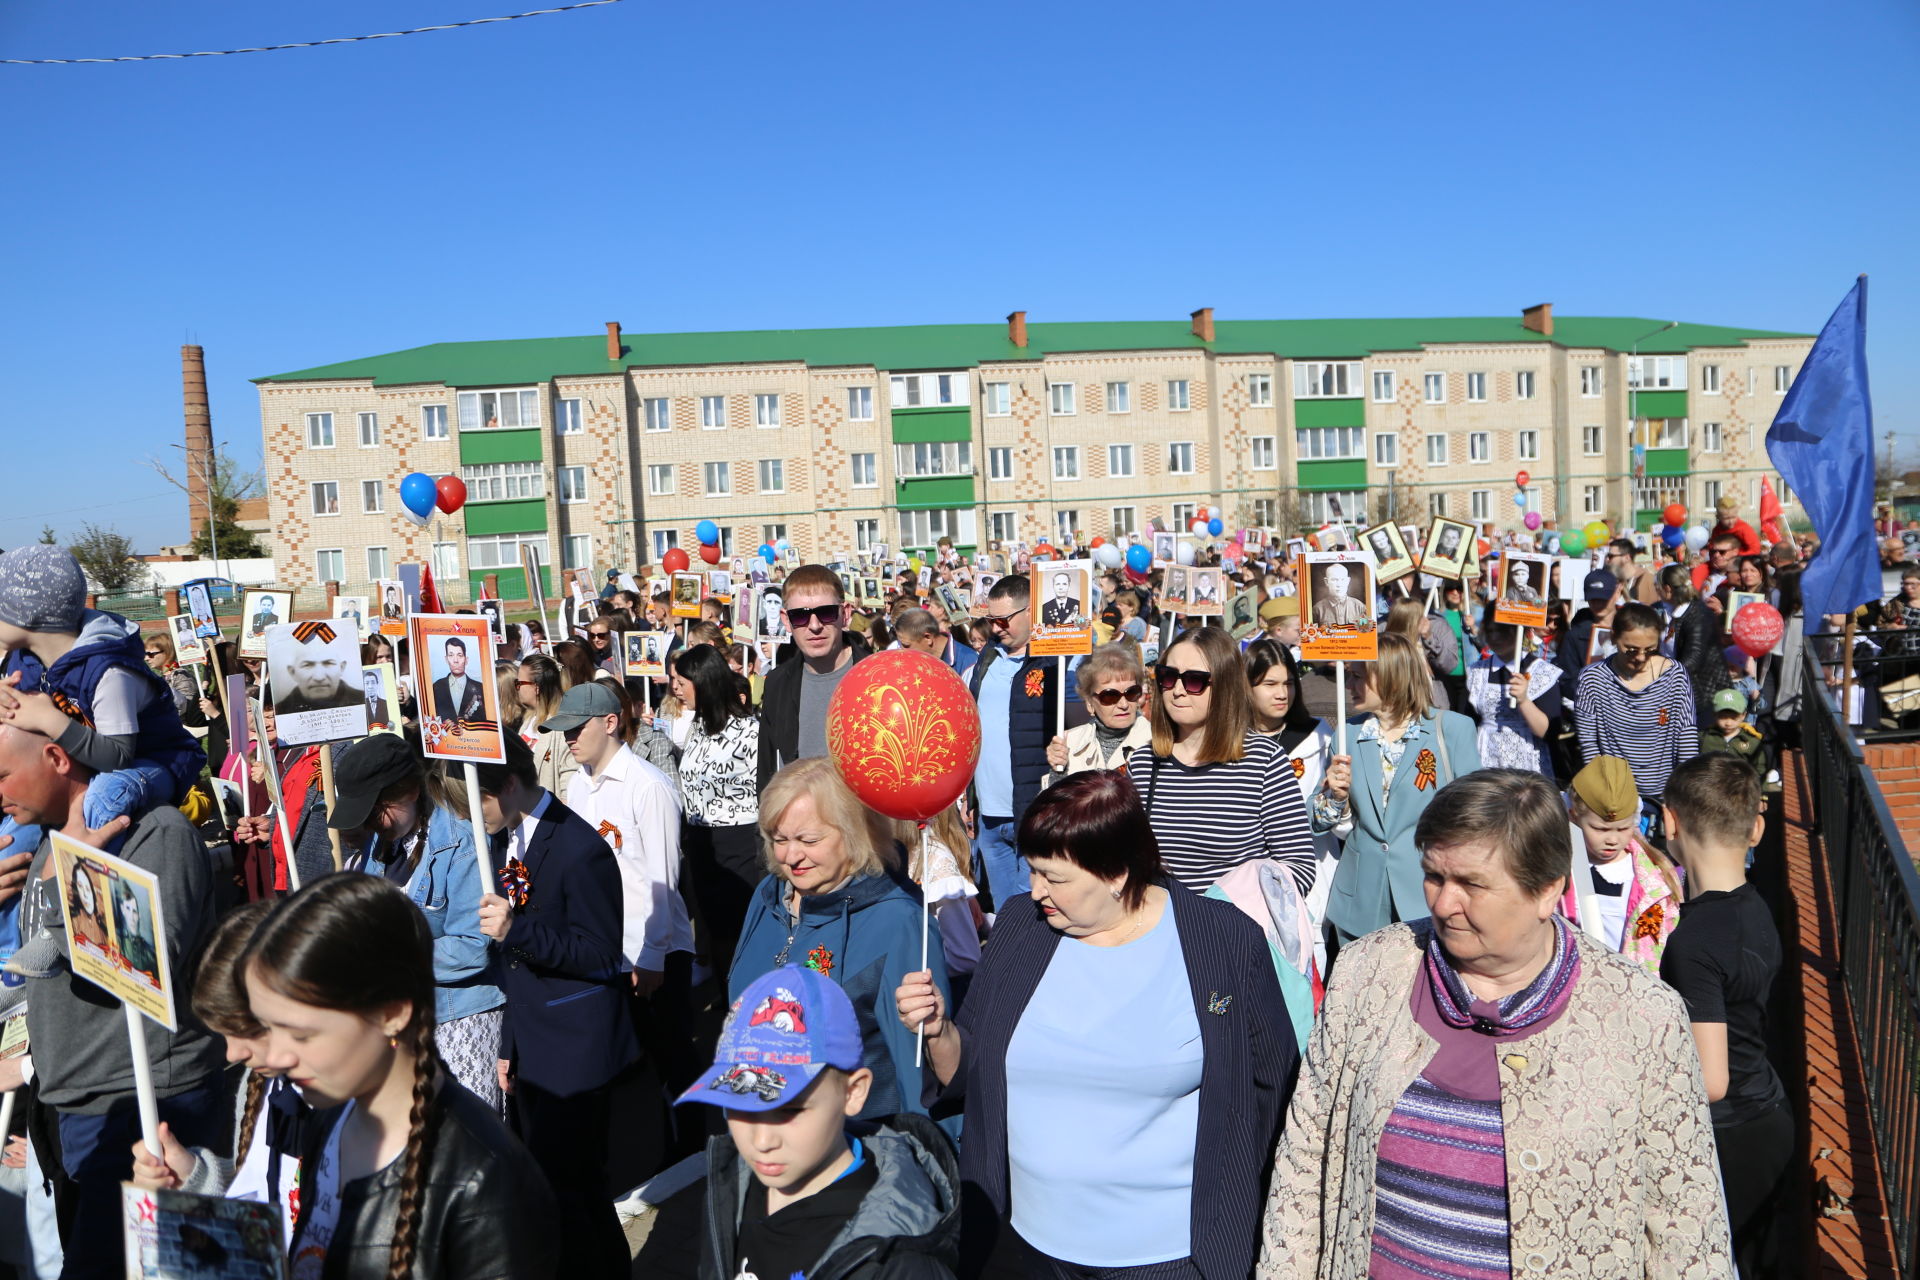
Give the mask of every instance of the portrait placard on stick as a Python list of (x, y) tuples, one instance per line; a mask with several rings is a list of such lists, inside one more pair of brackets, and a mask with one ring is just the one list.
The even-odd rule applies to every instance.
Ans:
[(1307, 552), (1299, 584), (1302, 616), (1301, 653), (1308, 660), (1376, 660), (1378, 652), (1378, 637), (1371, 602), (1374, 595), (1373, 568), (1366, 554), (1356, 551)]
[(1361, 536), (1362, 545), (1372, 554), (1376, 563), (1376, 583), (1384, 586), (1414, 572), (1416, 567), (1414, 557), (1405, 543), (1401, 529), (1389, 521), (1364, 530)]
[(185, 592), (187, 613), (194, 621), (196, 635), (203, 639), (218, 641), (222, 637), (209, 588), (203, 581), (189, 585)]
[(402, 723), (398, 710), (400, 703), (396, 668), (393, 663), (380, 663), (362, 668), (361, 681), (366, 703), (369, 733), (382, 732), (402, 734)]
[(1764, 593), (1756, 592), (1735, 591), (1729, 593), (1724, 616), (1724, 627), (1729, 633), (1740, 610), (1748, 605), (1764, 601), (1766, 597)]
[(244, 594), (239, 654), (244, 657), (264, 658), (266, 651), (266, 630), (287, 621), (291, 613), (289, 593), (276, 591), (248, 589)]
[(1422, 572), (1436, 578), (1451, 580), (1462, 580), (1465, 565), (1472, 552), (1474, 536), (1473, 526), (1436, 516), (1429, 527), (1419, 565)]
[(280, 740), (287, 745), (301, 745), (364, 737), (369, 729), (357, 628), (347, 617), (276, 625), (267, 630), (265, 666)]
[(671, 617), (695, 619), (700, 617), (701, 594), (704, 584), (704, 575), (698, 572), (683, 571), (672, 574), (671, 601)]
[(372, 633), (367, 621), (369, 610), (369, 598), (363, 595), (338, 595), (334, 598), (332, 616), (349, 620), (354, 624), (357, 634), (364, 637)]
[(651, 631), (622, 633), (621, 640), (625, 676), (645, 679), (662, 678), (666, 675), (665, 665), (666, 653), (672, 637), (668, 632)]
[(1547, 577), (1553, 558), (1543, 555), (1509, 552), (1501, 560), (1500, 590), (1495, 602), (1495, 622), (1529, 628), (1543, 628), (1546, 624), (1547, 600)]
[(390, 639), (404, 638), (407, 633), (407, 620), (409, 612), (404, 584), (397, 579), (381, 579), (376, 582), (376, 598), (378, 602), (378, 624), (379, 634)]
[(1461, 580), (1469, 582), (1478, 580), (1482, 575), (1481, 561), (1477, 537), (1470, 536), (1467, 541), (1467, 554), (1463, 562), (1461, 572)]
[(1257, 632), (1259, 625), (1257, 613), (1258, 606), (1257, 592), (1250, 588), (1237, 593), (1231, 600), (1227, 617), (1228, 632), (1235, 640), (1246, 640)]
[(125, 1263), (124, 1275), (132, 1280), (277, 1280), (287, 1274), (279, 1209), (274, 1204), (168, 1189), (146, 1190), (127, 1182), (122, 1185)]
[(1030, 602), (1035, 610), (1029, 650), (1032, 656), (1066, 656), (1091, 654), (1093, 647), (1093, 631), (1091, 603), (1091, 562), (1086, 560), (1056, 560), (1033, 566), (1030, 575)]
[(196, 622), (191, 614), (173, 615), (167, 619), (168, 629), (174, 644), (176, 660), (180, 665), (197, 665), (207, 662), (207, 649), (205, 641), (199, 636)]
[(1225, 615), (1225, 595), (1222, 569), (1215, 567), (1190, 567), (1187, 572), (1187, 591), (1185, 607), (1180, 611), (1187, 616), (1220, 617)]
[(429, 758), (471, 762), (503, 763), (505, 759), (495, 684), (489, 658), (490, 635), (487, 619), (478, 615), (421, 615), (411, 618), (411, 649), (419, 692), (420, 717), (424, 754)]
[(488, 619), (489, 627), (497, 646), (503, 646), (506, 642), (505, 602), (497, 599), (482, 598), (475, 601), (476, 612)]
[(60, 894), (72, 973), (104, 989), (130, 1007), (172, 1031), (179, 1029), (169, 968), (159, 886), (153, 873), (56, 832), (49, 832)]

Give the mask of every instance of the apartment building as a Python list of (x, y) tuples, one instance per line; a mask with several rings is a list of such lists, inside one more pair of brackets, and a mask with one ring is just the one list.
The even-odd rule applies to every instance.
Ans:
[[(1544, 304), (1513, 318), (1219, 321), (1205, 308), (1180, 321), (1030, 324), (1020, 311), (1003, 324), (643, 335), (609, 324), (605, 336), (437, 344), (256, 379), (281, 585), (337, 582), (351, 592), (403, 562), (432, 562), (438, 581), (473, 588), (494, 572), (509, 599), (522, 593), (519, 548), (529, 542), (556, 568), (632, 567), (693, 543), (692, 526), (713, 519), (729, 554), (785, 537), (807, 558), (879, 544), (910, 549), (1071, 536), (1125, 536), (1159, 519), (1177, 527), (1202, 505), (1222, 505), (1232, 525), (1318, 524), (1337, 507), (1347, 520), (1422, 522), (1433, 514), (1517, 524), (1514, 474), (1528, 471), (1527, 504), (1560, 524), (1605, 517), (1646, 525), (1675, 499), (1703, 511), (1726, 492), (1757, 504), (1765, 429), (1811, 344), (1811, 336), (1632, 318), (1558, 317)], [(397, 483), (409, 471), (462, 475), (470, 493), (465, 509), (416, 527), (398, 508)]]

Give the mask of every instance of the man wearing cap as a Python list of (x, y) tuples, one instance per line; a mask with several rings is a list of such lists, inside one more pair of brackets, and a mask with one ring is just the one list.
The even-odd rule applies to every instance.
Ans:
[(1613, 617), (1622, 597), (1619, 579), (1605, 569), (1595, 569), (1584, 575), (1582, 591), (1585, 604), (1573, 617), (1555, 659), (1562, 672), (1561, 685), (1563, 704), (1570, 707), (1577, 705), (1575, 694), (1579, 673), (1589, 660), (1607, 656), (1601, 652), (1590, 653), (1595, 628), (1611, 630)]
[(598, 598), (602, 600), (613, 600), (617, 593), (621, 590), (618, 584), (620, 571), (616, 569), (609, 569), (606, 576), (606, 581), (599, 593)]
[(1573, 854), (1570, 881), (1562, 902), (1562, 914), (1610, 951), (1627, 956), (1657, 977), (1664, 944), (1679, 921), (1679, 885), (1671, 864), (1639, 839), (1640, 799), (1628, 761), (1619, 757), (1600, 754), (1572, 777), (1569, 810)]
[(1768, 746), (1762, 732), (1745, 718), (1750, 704), (1745, 694), (1738, 689), (1723, 689), (1714, 694), (1710, 704), (1715, 718), (1712, 726), (1701, 731), (1701, 751), (1726, 751), (1745, 761), (1765, 780), (1772, 766)]
[[(817, 1276), (940, 1277), (958, 1270), (961, 1180), (951, 1145), (925, 1116), (898, 1115), (856, 1138), (845, 1126), (865, 1105), (873, 1073), (862, 1064), (862, 1035), (853, 1003), (837, 983), (818, 972), (790, 965), (760, 976), (744, 989), (722, 1031), (714, 1063), (679, 1100), (724, 1108), (728, 1133), (709, 1144), (700, 1273), (704, 1276), (755, 1276), (770, 1280)], [(650, 1237), (635, 1273), (651, 1273), (655, 1257), (687, 1248), (687, 1242)]]

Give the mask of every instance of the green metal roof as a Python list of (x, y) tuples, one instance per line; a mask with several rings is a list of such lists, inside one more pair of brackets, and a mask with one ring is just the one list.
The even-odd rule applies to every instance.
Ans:
[(1428, 345), (1548, 342), (1558, 346), (1626, 351), (1639, 339), (1642, 353), (1681, 353), (1697, 347), (1726, 347), (1757, 338), (1804, 338), (1812, 335), (1686, 323), (1658, 333), (1661, 322), (1636, 317), (1556, 317), (1552, 340), (1524, 328), (1518, 318), (1465, 317), (1420, 319), (1220, 320), (1211, 345), (1192, 335), (1188, 321), (1030, 323), (1028, 347), (1014, 347), (1003, 324), (983, 324), (624, 335), (621, 360), (606, 359), (605, 335), (441, 343), (258, 378), (257, 382), (371, 380), (376, 385), (498, 386), (544, 382), (558, 376), (602, 374), (625, 368), (798, 361), (814, 367), (869, 366), (883, 370), (966, 368), (993, 361), (1032, 360), (1053, 352), (1207, 349), (1223, 354), (1267, 354), (1295, 358), (1359, 358), (1374, 352), (1416, 350)]

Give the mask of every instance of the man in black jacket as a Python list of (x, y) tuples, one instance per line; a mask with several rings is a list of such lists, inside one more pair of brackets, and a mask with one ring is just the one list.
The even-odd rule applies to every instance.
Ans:
[(1668, 633), (1674, 657), (1686, 671), (1692, 684), (1698, 723), (1708, 725), (1714, 722), (1713, 694), (1730, 685), (1719, 613), (1712, 611), (1696, 596), (1687, 565), (1669, 565), (1660, 572), (1661, 589), (1675, 611)]
[(798, 657), (787, 653), (763, 682), (757, 776), (762, 791), (778, 769), (799, 759), (826, 755), (826, 713), (831, 697), (854, 663), (869, 655), (864, 642), (846, 632), (849, 616), (844, 586), (839, 576), (822, 565), (804, 565), (794, 570), (785, 581), (784, 614)]
[(973, 866), (985, 869), (993, 901), (998, 904), (1029, 890), (1029, 872), (1016, 847), (1017, 823), (1040, 790), (1040, 784), (1050, 768), (1044, 753), (1053, 733), (1060, 661), (1028, 653), (1033, 620), (1029, 581), (1024, 575), (1001, 576), (989, 593), (986, 618), (994, 630), (995, 643), (985, 647), (971, 672), (969, 685), (978, 705), (982, 729), (981, 756), (975, 775), (972, 801), (977, 820)]
[(496, 943), (497, 973), (507, 1003), (499, 1057), (503, 1088), (515, 1097), (518, 1134), (553, 1188), (559, 1209), (560, 1276), (620, 1280), (627, 1275), (629, 1257), (608, 1190), (612, 1081), (640, 1052), (624, 999), (625, 977), (620, 971), (623, 897), (619, 869), (611, 848), (593, 828), (540, 786), (533, 754), (517, 734), (505, 734), (506, 763), (476, 765), (497, 879), (481, 902), (480, 927)]

